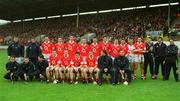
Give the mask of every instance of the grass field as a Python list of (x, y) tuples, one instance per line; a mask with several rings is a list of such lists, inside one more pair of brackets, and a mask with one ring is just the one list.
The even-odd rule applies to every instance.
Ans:
[(169, 81), (162, 81), (162, 78), (160, 74), (158, 80), (150, 80), (148, 77), (146, 81), (141, 81), (139, 76), (136, 81), (133, 81), (129, 86), (125, 86), (121, 84), (119, 85), (113, 86), (111, 85), (106, 83), (101, 86), (99, 86), (91, 84), (83, 85), (85, 84), (72, 85), (66, 84), (68, 83), (62, 84), (47, 84), (44, 82), (36, 82), (38, 81), (31, 82), (27, 84), (21, 81), (14, 84), (11, 84), (11, 82), (4, 79), (3, 76), (5, 72), (5, 64), (7, 60), (7, 58), (6, 51), (1, 50), (0, 53), (0, 101), (145, 101), (180, 101), (180, 83), (175, 82), (172, 72), (171, 71), (171, 76)]

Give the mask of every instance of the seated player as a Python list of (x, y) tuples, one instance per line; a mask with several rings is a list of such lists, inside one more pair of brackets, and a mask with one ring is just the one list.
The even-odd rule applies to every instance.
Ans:
[[(98, 79), (99, 75), (98, 77), (99, 73), (99, 69), (97, 67), (97, 59), (95, 55), (94, 56), (92, 49), (89, 53), (89, 54), (86, 61), (87, 61), (87, 71), (85, 73), (85, 78), (87, 79), (88, 78), (88, 74), (86, 73), (89, 73), (91, 78), (92, 78), (93, 82), (93, 84), (97, 84)], [(95, 73), (95, 77), (93, 77), (93, 73)]]
[(119, 56), (115, 58), (114, 63), (114, 67), (116, 68), (118, 76), (115, 77), (118, 77), (118, 81), (116, 82), (119, 82), (119, 74), (121, 78), (122, 79), (124, 84), (127, 85), (129, 81), (130, 83), (131, 81), (131, 70), (129, 68), (129, 61), (127, 57), (125, 55), (123, 49), (121, 52), (120, 50), (120, 55)]
[(48, 79), (46, 77), (46, 69), (48, 66), (48, 61), (44, 59), (44, 57), (45, 56), (41, 55), (39, 57), (38, 55), (38, 60), (36, 65), (35, 66), (35, 73), (34, 73), (36, 77), (36, 79), (42, 80), (44, 78)]
[(17, 75), (17, 71), (20, 67), (20, 65), (15, 61), (15, 57), (14, 56), (10, 56), (9, 61), (6, 65), (6, 68), (7, 72), (4, 76), (4, 78), (12, 81), (15, 79), (17, 81), (18, 78), (15, 78), (16, 73)]
[(111, 82), (114, 86), (115, 82), (115, 72), (116, 72), (114, 68), (113, 67), (113, 62), (111, 61), (113, 61), (111, 57), (107, 55), (106, 51), (104, 50), (101, 51), (101, 55), (98, 59), (98, 63), (99, 73), (99, 81), (98, 82), (99, 86), (101, 86), (103, 81), (103, 76), (104, 72), (107, 76), (107, 74), (110, 74), (111, 78)]
[(31, 61), (30, 62), (28, 57), (26, 57), (25, 56), (24, 61), (21, 65), (21, 70), (19, 75), (22, 79), (23, 77), (25, 81), (29, 80), (32, 81), (34, 76), (34, 72), (35, 66)]
[(73, 82), (73, 68), (71, 68), (71, 63), (70, 65), (71, 59), (71, 58), (69, 54), (68, 55), (68, 50), (64, 50), (64, 55), (62, 55), (60, 59), (61, 61), (61, 68), (59, 68), (59, 71), (60, 77), (63, 83), (64, 83), (65, 77), (66, 77), (68, 81), (69, 79), (71, 85)]
[(54, 71), (55, 73), (55, 79), (53, 83), (55, 83), (56, 84), (59, 80), (59, 76), (58, 78), (59, 74), (60, 61), (57, 54), (55, 50), (53, 50), (51, 55), (50, 56), (48, 60), (49, 64), (49, 65), (46, 69), (46, 70), (47, 83), (49, 83), (50, 79), (50, 78), (53, 74)]
[(79, 76), (81, 67), (82, 57), (81, 59), (80, 54), (81, 53), (77, 52), (75, 53), (75, 57), (73, 57), (71, 61), (71, 65), (73, 69), (74, 74), (73, 77), (74, 79), (75, 77), (75, 84), (78, 84), (78, 80), (80, 75)]

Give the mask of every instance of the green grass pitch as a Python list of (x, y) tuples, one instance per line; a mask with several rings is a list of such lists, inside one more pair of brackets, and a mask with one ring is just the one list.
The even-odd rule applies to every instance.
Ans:
[(180, 83), (175, 82), (172, 72), (171, 71), (171, 76), (169, 81), (162, 81), (162, 78), (160, 74), (158, 80), (151, 80), (148, 76), (146, 81), (144, 81), (140, 80), (140, 76), (138, 74), (137, 80), (132, 82), (130, 85), (126, 86), (122, 85), (123, 84), (113, 86), (109, 84), (106, 83), (101, 86), (90, 84), (84, 85), (86, 84), (70, 85), (66, 83), (64, 84), (47, 84), (43, 82), (34, 81), (27, 84), (26, 84), (22, 81), (14, 83), (16, 84), (11, 84), (11, 82), (6, 80), (3, 78), (5, 71), (5, 64), (7, 61), (7, 56), (6, 51), (2, 50), (0, 50), (0, 101), (180, 101)]

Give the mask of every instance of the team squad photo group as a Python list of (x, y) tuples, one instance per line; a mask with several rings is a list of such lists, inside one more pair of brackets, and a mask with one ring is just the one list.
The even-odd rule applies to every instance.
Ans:
[[(137, 79), (146, 80), (148, 68), (150, 72), (150, 76), (152, 80), (156, 80), (162, 77), (164, 81), (168, 80), (172, 68), (173, 70), (175, 81), (178, 82), (179, 78), (177, 65), (178, 61), (178, 47), (175, 45), (173, 40), (169, 40), (169, 45), (163, 44), (163, 38), (159, 37), (157, 42), (153, 43), (150, 37), (145, 40), (140, 37), (136, 39), (131, 38), (127, 39), (115, 39), (110, 42), (108, 37), (104, 36), (101, 42), (98, 42), (97, 38), (93, 38), (91, 44), (87, 43), (87, 40), (84, 38), (81, 39), (80, 43), (77, 43), (74, 37), (70, 36), (68, 41), (64, 42), (63, 38), (58, 38), (56, 43), (52, 43), (48, 37), (45, 37), (40, 45), (37, 43), (35, 39), (31, 39), (31, 41), (26, 48), (18, 42), (18, 37), (14, 37), (14, 42), (8, 46), (7, 52), (8, 56), (8, 61), (5, 66), (7, 71), (4, 76), (5, 79), (10, 80), (13, 84), (21, 80), (25, 82), (25, 83), (32, 82), (36, 80), (43, 82), (44, 81), (48, 83), (55, 83), (53, 84), (62, 83), (76, 84), (81, 83), (87, 84), (89, 83), (96, 84), (101, 86), (104, 80), (113, 85), (116, 85), (121, 83), (125, 85), (132, 83), (132, 81)], [(140, 77), (137, 76), (138, 71), (136, 70), (140, 70)], [(159, 72), (161, 68), (161, 76)]]

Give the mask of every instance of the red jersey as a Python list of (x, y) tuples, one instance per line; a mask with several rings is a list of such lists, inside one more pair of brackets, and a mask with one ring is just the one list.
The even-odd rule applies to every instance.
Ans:
[(43, 54), (51, 54), (52, 52), (53, 47), (53, 43), (49, 42), (48, 43), (44, 42), (41, 44), (41, 49)]
[(62, 55), (61, 60), (61, 65), (65, 67), (72, 65), (71, 64), (71, 60), (70, 55), (64, 56), (66, 55)]
[(81, 46), (80, 44), (78, 49), (80, 53), (81, 58), (82, 57), (87, 57), (89, 53), (89, 49), (90, 51), (89, 45), (85, 44), (83, 45), (82, 43)]
[(77, 51), (78, 45), (75, 41), (71, 42), (70, 41), (66, 43), (66, 46), (68, 50), (68, 52), (70, 56), (74, 56), (76, 51)]
[(78, 57), (73, 57), (71, 60), (71, 65), (75, 67), (79, 67), (81, 65), (82, 59), (81, 57), (77, 58)]
[(92, 50), (95, 57), (101, 56), (100, 55), (100, 46), (97, 42), (96, 44), (92, 43), (90, 46), (90, 50)]
[(65, 51), (66, 47), (64, 43), (56, 43), (54, 46), (55, 49), (57, 54), (60, 56), (62, 56), (64, 53), (64, 49)]
[(115, 58), (116, 57), (119, 55), (120, 50), (120, 46), (118, 45), (113, 44), (113, 46), (112, 44), (110, 50), (111, 48), (111, 54), (110, 55)]
[(51, 54), (48, 60), (49, 64), (53, 66), (56, 66), (60, 64), (60, 61), (57, 55), (55, 57)]
[(97, 64), (97, 56), (96, 58), (93, 54), (92, 56), (88, 56), (86, 60), (87, 62), (87, 66), (90, 67), (95, 67)]
[[(134, 44), (135, 50), (139, 50), (138, 49), (142, 50), (146, 50), (145, 43), (141, 42), (141, 43), (138, 42)], [(136, 55), (142, 55), (144, 53), (142, 52), (135, 52)]]
[(120, 51), (124, 51), (124, 54), (127, 55), (128, 53), (128, 45), (126, 44), (122, 45), (121, 43), (120, 45), (119, 48), (120, 46)]
[(100, 42), (99, 44), (100, 46), (101, 51), (102, 50), (106, 50), (107, 54), (110, 54), (111, 48), (110, 50), (111, 44), (110, 42)]

